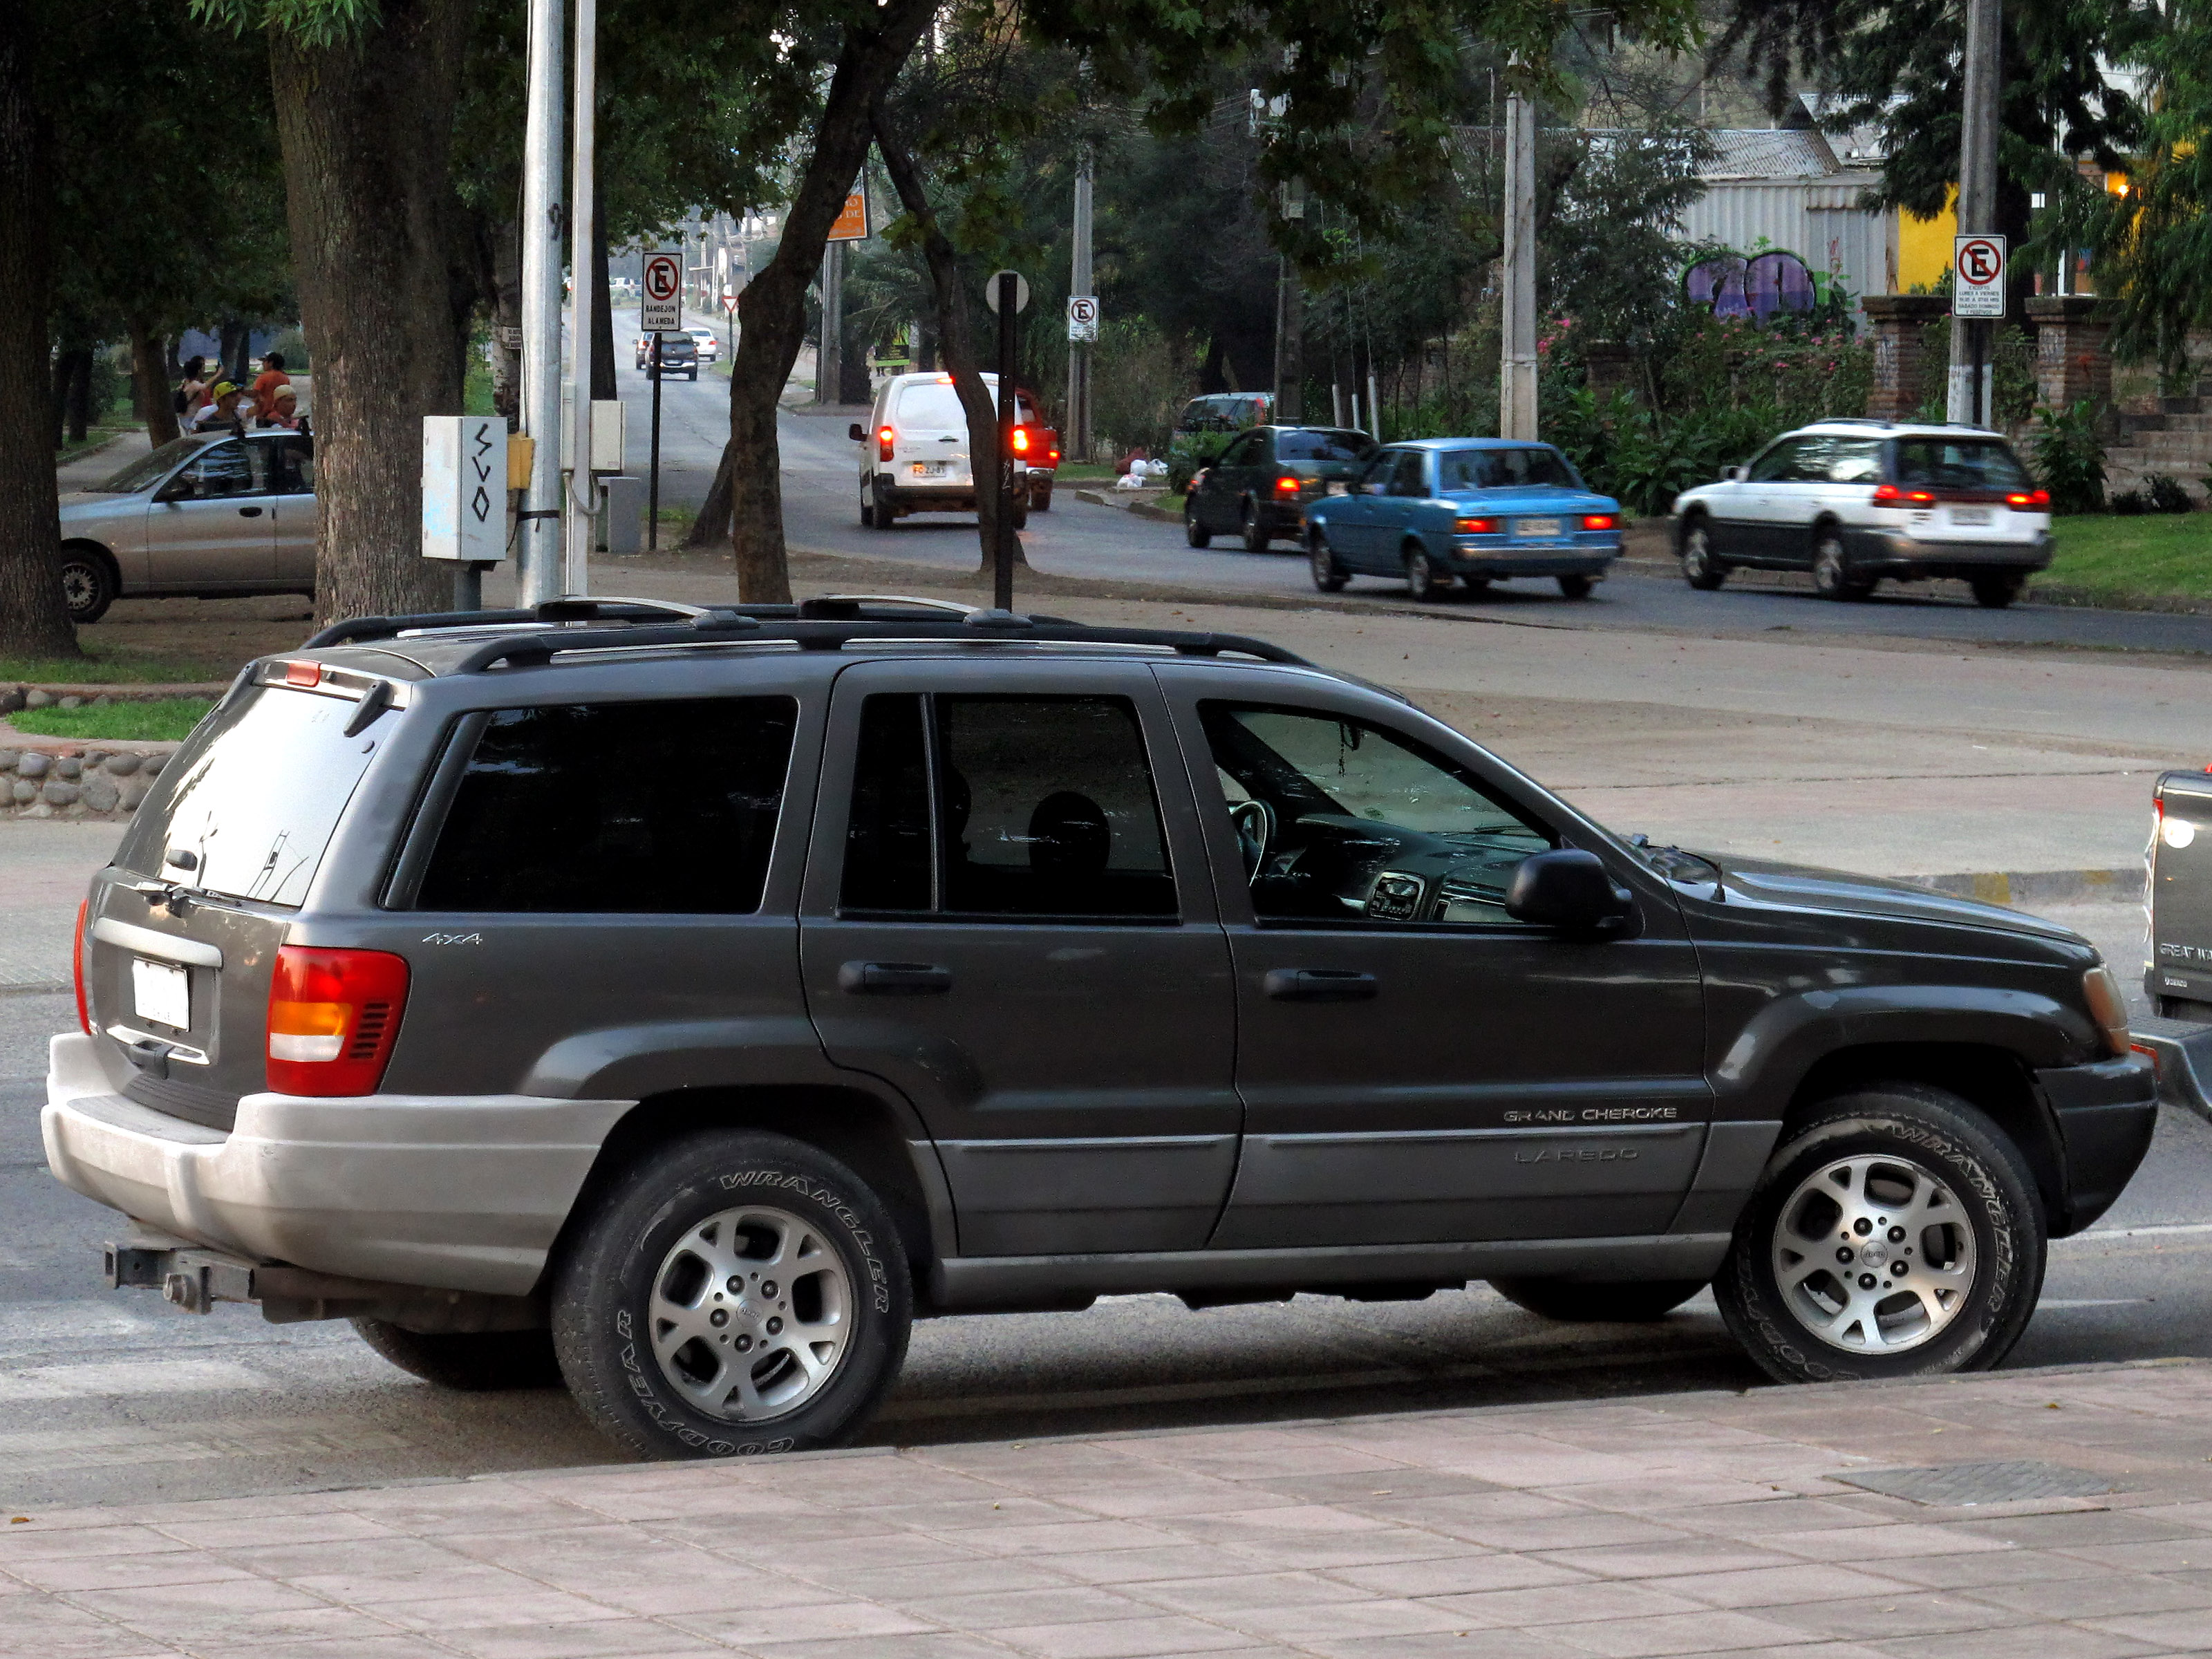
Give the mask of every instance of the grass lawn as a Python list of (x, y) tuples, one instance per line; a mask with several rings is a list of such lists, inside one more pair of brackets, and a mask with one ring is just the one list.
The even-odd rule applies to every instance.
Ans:
[(2055, 518), (2056, 555), (2051, 568), (2033, 579), (2036, 585), (2073, 589), (2096, 598), (2152, 597), (2212, 599), (2212, 514), (2125, 515), (2096, 514)]
[(34, 735), (85, 739), (139, 740), (178, 740), (183, 738), (214, 704), (206, 698), (167, 698), (66, 709), (52, 707), (17, 711), (7, 718), (18, 731)]
[(40, 684), (195, 684), (228, 682), (236, 674), (241, 658), (229, 656), (201, 658), (171, 656), (92, 647), (79, 659), (40, 659), (0, 654), (0, 684), (20, 683)]

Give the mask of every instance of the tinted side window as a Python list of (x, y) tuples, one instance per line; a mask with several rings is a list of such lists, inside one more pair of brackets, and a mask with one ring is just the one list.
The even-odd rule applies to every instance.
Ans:
[(1352, 462), (1365, 459), (1375, 448), (1372, 440), (1363, 434), (1330, 429), (1295, 429), (1278, 434), (1277, 452), (1278, 459), (1328, 462)]
[(1389, 493), (1396, 496), (1421, 497), (1427, 494), (1425, 480), (1425, 457), (1420, 452), (1408, 451), (1399, 453), (1392, 477)]
[(1842, 483), (1874, 483), (1881, 482), (1880, 442), (1876, 440), (1844, 439), (1833, 441), (1825, 473), (1829, 481)]
[(798, 707), (787, 696), (546, 706), (495, 711), (478, 738), (421, 886), (418, 908), (463, 911), (745, 914), (759, 908), (791, 752)]
[[(840, 898), (844, 908), (1005, 916), (1173, 916), (1178, 908), (1151, 772), (1133, 707), (1120, 697), (920, 696), (877, 695), (865, 705)], [(927, 768), (924, 724), (935, 720), (935, 798), (921, 784)], [(921, 856), (934, 828), (936, 859)]]
[(314, 441), (311, 434), (291, 434), (281, 438), (252, 440), (266, 459), (267, 489), (276, 494), (312, 494), (315, 484)]

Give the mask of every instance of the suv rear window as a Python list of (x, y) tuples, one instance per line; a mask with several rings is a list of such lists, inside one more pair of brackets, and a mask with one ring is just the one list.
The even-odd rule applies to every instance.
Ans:
[(189, 889), (289, 907), (301, 904), (333, 832), (378, 744), (367, 735), (348, 738), (343, 730), (359, 707), (350, 700), (270, 686), (252, 687), (203, 721), (168, 766), (132, 823), (116, 858), (118, 866), (145, 876), (163, 875), (168, 851), (183, 850), (196, 857), (197, 869), (169, 868), (165, 873)]
[(482, 726), (414, 902), (421, 909), (504, 912), (749, 914), (759, 908), (791, 756), (798, 707), (791, 697), (767, 696), (548, 706), (495, 710)]
[(2030, 482), (2027, 473), (2008, 447), (1999, 441), (1917, 437), (1894, 440), (1895, 483), (1927, 488), (1980, 489), (2003, 491), (2027, 488)]

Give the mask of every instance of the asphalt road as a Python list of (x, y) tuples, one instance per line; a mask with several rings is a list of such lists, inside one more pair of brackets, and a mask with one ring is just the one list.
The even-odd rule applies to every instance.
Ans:
[[(66, 995), (0, 995), (0, 1503), (16, 1514), (64, 1504), (229, 1495), (614, 1460), (559, 1391), (477, 1396), (437, 1391), (385, 1365), (341, 1325), (270, 1326), (242, 1306), (198, 1317), (172, 1311), (150, 1291), (109, 1292), (100, 1285), (99, 1244), (115, 1232), (113, 1214), (61, 1188), (45, 1170), (37, 1132), (46, 1037), (75, 1018)], [(867, 1440), (898, 1443), (1395, 1411), (1447, 1406), (1764, 1385), (1731, 1345), (1706, 1295), (1656, 1326), (1564, 1326), (1536, 1319), (1479, 1286), (1412, 1304), (1356, 1304), (1307, 1296), (1285, 1304), (1190, 1311), (1166, 1296), (1108, 1298), (1086, 1313), (949, 1318), (918, 1327), (903, 1379)], [(2169, 1111), (2145, 1166), (2116, 1210), (2089, 1234), (2055, 1244), (2042, 1310), (2009, 1364), (2026, 1365), (2212, 1352), (2212, 1124)], [(2140, 913), (2118, 905), (2053, 911), (2127, 963)]]
[[(1547, 626), (1730, 635), (1791, 633), (1816, 637), (1866, 635), (2022, 646), (2055, 644), (2103, 650), (2212, 654), (2212, 617), (2022, 603), (2002, 612), (1978, 610), (1962, 583), (1940, 582), (1905, 589), (1889, 583), (1869, 602), (1839, 605), (1804, 592), (1734, 586), (1714, 593), (1695, 592), (1667, 569), (1621, 566), (1589, 601), (1566, 601), (1547, 580), (1504, 583), (1480, 599), (1455, 595), (1445, 605)], [(1074, 576), (1141, 581), (1229, 594), (1310, 595), (1304, 558), (1290, 545), (1255, 556), (1224, 537), (1204, 551), (1186, 546), (1180, 526), (1078, 501), (1072, 483), (1058, 488), (1051, 511), (1031, 516), (1022, 540), (1028, 562), (1038, 570)], [(785, 413), (779, 426), (786, 538), (796, 549), (971, 569), (980, 556), (973, 516), (924, 515), (877, 532), (859, 525), (856, 448), (846, 433), (854, 416)], [(703, 498), (726, 436), (727, 380), (707, 369), (696, 385), (678, 381), (663, 385), (662, 501), (695, 506)], [(630, 368), (635, 312), (615, 313), (620, 390), (628, 405), (629, 465), (644, 473), (650, 385)], [(1348, 591), (1399, 605), (1406, 599), (1402, 583), (1358, 577)]]

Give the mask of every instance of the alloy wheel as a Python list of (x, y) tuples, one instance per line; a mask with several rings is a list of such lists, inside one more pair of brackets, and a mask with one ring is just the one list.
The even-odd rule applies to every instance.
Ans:
[(1893, 1355), (1919, 1346), (1942, 1334), (1966, 1306), (1974, 1288), (1978, 1263), (1974, 1234), (1966, 1211), (1951, 1188), (1918, 1164), (1893, 1153), (1849, 1157), (1829, 1163), (1803, 1179), (1778, 1212), (1771, 1243), (1771, 1265), (1782, 1302), (1806, 1333), (1830, 1347), (1863, 1355)]
[(749, 1205), (716, 1213), (687, 1231), (667, 1252), (653, 1283), (647, 1313), (651, 1346), (667, 1382), (703, 1414), (729, 1422), (757, 1422), (784, 1416), (817, 1395), (836, 1374), (852, 1332), (853, 1285), (840, 1255), (811, 1223), (781, 1209)]

